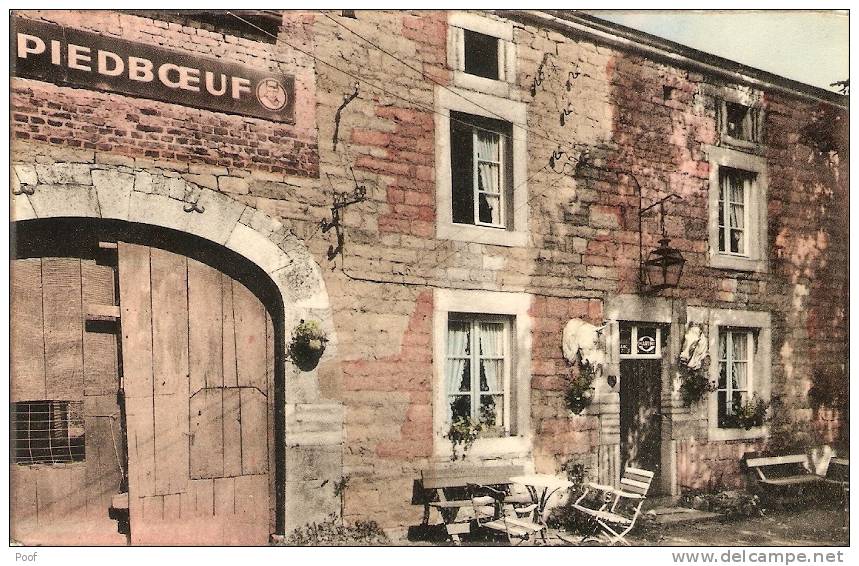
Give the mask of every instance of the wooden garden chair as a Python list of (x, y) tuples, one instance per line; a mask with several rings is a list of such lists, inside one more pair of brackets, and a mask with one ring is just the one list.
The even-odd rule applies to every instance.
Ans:
[(546, 544), (546, 525), (524, 518), (533, 513), (537, 506), (536, 504), (518, 507), (507, 501), (508, 493), (493, 487), (469, 483), (468, 487), (474, 510), (474, 518), (478, 526), (504, 535), (510, 544), (520, 544), (525, 541), (530, 540), (536, 544), (538, 534)]
[[(585, 535), (580, 542), (599, 539), (595, 532), (601, 530), (601, 534), (609, 544), (623, 544), (629, 546), (630, 544), (625, 537), (634, 527), (651, 484), (654, 473), (646, 470), (627, 467), (621, 479), (619, 488), (591, 483), (587, 484), (583, 493), (572, 506), (596, 522), (594, 532)], [(593, 492), (602, 492), (602, 497), (597, 499), (593, 506), (584, 505), (590, 495), (593, 501)]]

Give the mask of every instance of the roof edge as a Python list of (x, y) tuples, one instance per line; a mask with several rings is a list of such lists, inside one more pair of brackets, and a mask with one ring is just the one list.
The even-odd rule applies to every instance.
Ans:
[(650, 57), (681, 66), (689, 67), (708, 74), (720, 76), (734, 82), (766, 90), (774, 91), (807, 100), (831, 104), (845, 109), (849, 109), (849, 96), (830, 91), (692, 48), (688, 46), (577, 11), (547, 10), (497, 10), (493, 12), (501, 16), (543, 26), (568, 35), (573, 34), (585, 35), (593, 40), (622, 49), (641, 53)]

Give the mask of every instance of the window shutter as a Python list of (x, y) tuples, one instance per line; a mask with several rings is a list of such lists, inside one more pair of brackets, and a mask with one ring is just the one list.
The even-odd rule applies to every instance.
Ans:
[(458, 121), (451, 113), (451, 142), (452, 218), (453, 223), (474, 224), (474, 200), (473, 177), (473, 139), (472, 128)]

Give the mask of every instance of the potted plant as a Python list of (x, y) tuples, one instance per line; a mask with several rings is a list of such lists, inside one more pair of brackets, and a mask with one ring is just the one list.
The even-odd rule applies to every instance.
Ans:
[(326, 335), (319, 322), (314, 320), (306, 321), (302, 319), (294, 329), (292, 339), (288, 351), (290, 358), (303, 370), (312, 369), (318, 362), (324, 352), (328, 340)]
[(739, 400), (735, 400), (733, 404), (733, 413), (729, 418), (730, 424), (748, 430), (754, 427), (758, 427), (763, 425), (769, 408), (769, 403), (754, 394), (750, 400), (743, 402)]

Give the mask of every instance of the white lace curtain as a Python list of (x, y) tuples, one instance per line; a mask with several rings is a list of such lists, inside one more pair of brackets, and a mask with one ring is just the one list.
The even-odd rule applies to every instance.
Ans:
[(447, 345), (446, 376), (447, 410), (447, 417), (449, 421), (452, 417), (451, 405), (455, 396), (461, 392), (464, 373), (469, 352), (468, 346), (470, 338), (470, 324), (466, 322), (456, 322), (452, 321), (448, 324)]
[(500, 138), (498, 134), (478, 130), (476, 137), (476, 147), (478, 174), (478, 187), (481, 209), (481, 221), (497, 224), (501, 224), (500, 207)]
[[(487, 358), (503, 358), (503, 332), (504, 328), (503, 324), (495, 323), (480, 323), (480, 355)], [(502, 391), (503, 363), (503, 359), (486, 359), (481, 361), (486, 382), (485, 384), (481, 383), (481, 390), (496, 392)]]

